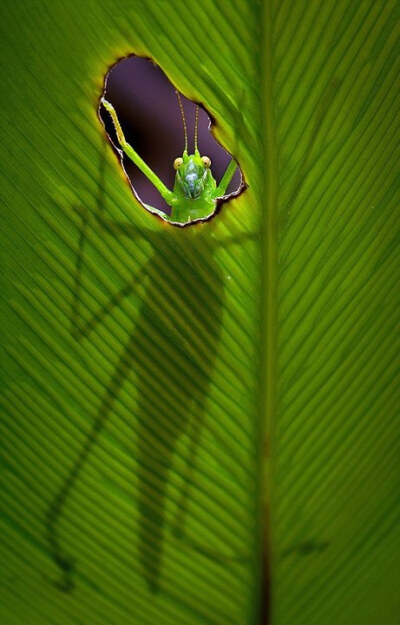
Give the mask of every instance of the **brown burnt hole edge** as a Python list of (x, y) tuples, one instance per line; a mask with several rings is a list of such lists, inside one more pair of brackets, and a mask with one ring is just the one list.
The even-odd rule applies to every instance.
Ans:
[[(221, 210), (222, 206), (226, 203), (239, 197), (249, 186), (245, 180), (243, 172), (238, 162), (234, 157), (215, 136), (215, 130), (219, 125), (215, 118), (208, 110), (204, 103), (200, 101), (188, 99), (192, 102), (200, 107), (206, 113), (210, 120), (208, 130), (218, 145), (235, 161), (240, 172), (240, 185), (238, 189), (228, 194), (216, 199), (216, 206), (214, 212), (206, 217), (200, 218), (184, 223), (180, 223), (167, 220), (155, 212), (150, 211), (145, 205), (136, 191), (132, 182), (125, 169), (119, 147), (115, 145), (107, 131), (101, 115), (102, 106), (101, 99), (106, 93), (108, 78), (113, 69), (122, 61), (132, 57), (144, 59), (161, 70), (165, 74), (161, 66), (156, 63), (152, 58), (146, 55), (139, 55), (132, 53), (120, 57), (113, 63), (109, 67), (105, 75), (101, 92), (97, 104), (97, 115), (102, 126), (104, 133), (111, 145), (118, 162), (124, 171), (126, 183), (128, 184), (134, 196), (146, 212), (159, 219), (162, 223), (183, 228), (212, 220)], [(168, 75), (167, 78), (173, 88), (186, 97), (184, 93), (179, 90), (177, 86), (173, 84)]]

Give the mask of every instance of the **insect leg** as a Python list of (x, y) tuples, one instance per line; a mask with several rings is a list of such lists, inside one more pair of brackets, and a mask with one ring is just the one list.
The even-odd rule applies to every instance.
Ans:
[(174, 197), (174, 193), (168, 189), (160, 179), (143, 160), (126, 140), (124, 135), (115, 110), (111, 103), (109, 103), (104, 97), (100, 100), (109, 113), (112, 119), (120, 146), (123, 151), (139, 168), (159, 192), (165, 201), (170, 205), (171, 201)]
[(236, 160), (232, 159), (229, 164), (221, 180), (214, 193), (214, 197), (220, 197), (224, 195), (228, 186), (232, 179), (237, 167)]

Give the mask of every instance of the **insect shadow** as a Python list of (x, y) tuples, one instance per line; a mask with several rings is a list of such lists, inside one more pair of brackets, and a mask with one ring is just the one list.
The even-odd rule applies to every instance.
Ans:
[[(141, 567), (149, 587), (154, 593), (159, 588), (162, 565), (163, 545), (166, 530), (165, 513), (165, 500), (170, 470), (177, 442), (185, 432), (190, 441), (186, 461), (186, 473), (183, 486), (176, 505), (175, 534), (183, 537), (191, 485), (195, 469), (195, 459), (205, 418), (207, 401), (216, 358), (218, 353), (224, 303), (224, 274), (214, 255), (220, 247), (239, 243), (255, 236), (232, 231), (225, 241), (211, 238), (209, 224), (193, 225), (183, 230), (168, 224), (160, 231), (139, 228), (131, 223), (117, 223), (104, 217), (105, 186), (104, 182), (105, 156), (100, 157), (98, 197), (96, 211), (77, 209), (81, 223), (71, 311), (71, 332), (77, 341), (88, 339), (91, 333), (120, 307), (125, 299), (136, 292), (139, 284), (147, 285), (133, 329), (113, 344), (119, 355), (108, 383), (105, 387), (88, 436), (65, 481), (49, 506), (46, 525), (50, 552), (62, 575), (56, 586), (67, 592), (73, 591), (74, 583), (75, 559), (66, 554), (60, 542), (58, 526), (69, 497), (108, 418), (113, 414), (115, 402), (129, 374), (135, 373), (136, 403), (132, 399), (132, 419), (136, 424), (137, 499), (139, 516), (138, 542)], [(140, 271), (140, 278), (134, 276), (85, 322), (81, 321), (80, 309), (84, 246), (92, 228), (104, 229), (116, 239), (145, 240), (152, 247), (152, 255)], [(160, 271), (168, 288), (164, 290), (159, 279)], [(151, 359), (151, 372), (147, 363), (150, 353), (157, 354)], [(207, 238), (207, 258), (204, 257), (204, 242)], [(219, 436), (219, 444), (227, 445)]]

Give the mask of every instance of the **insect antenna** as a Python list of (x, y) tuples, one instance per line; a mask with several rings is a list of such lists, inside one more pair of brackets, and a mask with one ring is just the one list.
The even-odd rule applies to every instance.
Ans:
[(185, 147), (184, 151), (187, 152), (188, 145), (187, 130), (185, 115), (184, 110), (181, 99), (180, 94), (178, 90), (176, 90), (176, 92), (178, 99), (180, 109), (181, 113), (184, 131), (185, 143)]
[(197, 104), (196, 106), (195, 127), (194, 139), (195, 145), (195, 152), (199, 151), (198, 150), (197, 142), (198, 134), (198, 126), (199, 108)]

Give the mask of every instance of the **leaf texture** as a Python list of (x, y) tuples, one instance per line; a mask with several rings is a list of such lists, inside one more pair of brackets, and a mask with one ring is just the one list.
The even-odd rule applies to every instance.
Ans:
[[(2, 252), (2, 459), (0, 508), (2, 577), (1, 621), (8, 625), (167, 624), (251, 625), (268, 620), (274, 625), (396, 624), (399, 559), (397, 474), (398, 470), (398, 253), (399, 196), (398, 177), (398, 8), (394, 1), (335, 2), (176, 2), (128, 0), (61, 3), (62, 2), (2, 2), (2, 201), (1, 226)], [(181, 229), (165, 224), (140, 208), (123, 180), (96, 114), (105, 74), (117, 59), (132, 53), (153, 58), (187, 97), (204, 102), (216, 121), (215, 135), (239, 162), (249, 188), (208, 223)], [(261, 588), (268, 576), (271, 606)]]

